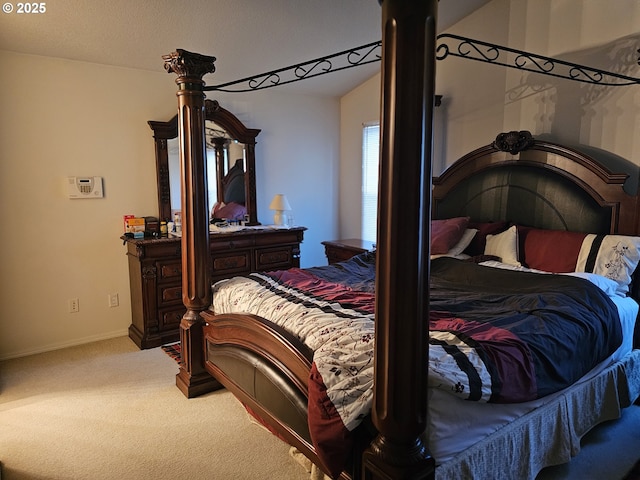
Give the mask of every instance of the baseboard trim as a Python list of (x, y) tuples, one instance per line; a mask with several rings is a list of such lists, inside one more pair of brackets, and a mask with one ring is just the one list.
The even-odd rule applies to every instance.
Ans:
[(13, 359), (62, 349), (108, 339), (120, 337), (128, 335), (128, 329), (124, 329), (76, 339), (69, 341), (55, 343), (32, 349), (14, 352), (10, 352), (5, 354), (0, 354), (0, 361)]

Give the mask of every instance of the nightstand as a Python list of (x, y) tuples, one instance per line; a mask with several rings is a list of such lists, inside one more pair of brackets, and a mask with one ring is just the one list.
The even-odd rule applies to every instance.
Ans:
[(325, 251), (329, 264), (336, 263), (342, 261), (347, 260), (355, 255), (375, 249), (375, 243), (359, 239), (343, 239), (341, 240), (325, 241), (321, 242), (325, 247)]

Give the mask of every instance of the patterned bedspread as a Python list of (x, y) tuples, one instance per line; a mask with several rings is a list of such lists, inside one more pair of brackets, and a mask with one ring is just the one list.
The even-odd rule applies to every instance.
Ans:
[[(523, 402), (547, 395), (569, 386), (613, 352), (621, 344), (622, 334), (616, 307), (602, 290), (584, 279), (561, 275), (544, 275), (495, 269), (449, 258), (438, 258), (431, 263), (429, 344), (429, 385), (470, 401), (506, 403)], [(339, 474), (347, 458), (353, 431), (370, 412), (373, 394), (374, 294), (375, 255), (368, 252), (336, 265), (309, 269), (294, 269), (225, 280), (215, 284), (213, 310), (217, 313), (245, 312), (259, 315), (289, 330), (315, 351), (309, 383), (309, 427), (318, 455)]]

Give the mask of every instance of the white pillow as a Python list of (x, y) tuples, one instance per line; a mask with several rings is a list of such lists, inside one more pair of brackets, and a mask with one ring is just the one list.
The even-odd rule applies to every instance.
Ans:
[(640, 237), (619, 235), (607, 235), (601, 238), (601, 242), (597, 242), (598, 236), (589, 233), (585, 238), (582, 245), (575, 270), (579, 272), (589, 272), (601, 275), (616, 282), (618, 286), (618, 293), (624, 296), (628, 293), (633, 274), (640, 261)]
[(466, 249), (473, 239), (478, 230), (476, 229), (466, 229), (458, 243), (451, 248), (446, 254), (439, 254), (431, 255), (430, 258), (431, 260), (442, 257), (452, 257), (457, 258), (463, 260), (470, 258), (471, 256), (461, 253)]
[(514, 225), (505, 231), (495, 235), (487, 235), (486, 240), (486, 244), (484, 252), (485, 255), (491, 255), (499, 257), (503, 263), (520, 267), (522, 265), (518, 260), (518, 240), (517, 227)]
[(601, 289), (609, 296), (622, 295), (618, 290), (618, 284), (616, 281), (597, 274), (585, 272), (571, 272), (562, 274), (585, 279), (597, 286)]
[(475, 236), (478, 230), (476, 229), (465, 229), (465, 230), (460, 240), (447, 252), (446, 256), (459, 256), (469, 245)]

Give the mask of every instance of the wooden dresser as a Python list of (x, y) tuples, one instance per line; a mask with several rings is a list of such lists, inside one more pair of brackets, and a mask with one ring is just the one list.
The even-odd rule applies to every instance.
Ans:
[[(141, 349), (152, 348), (165, 344), (179, 341), (179, 323), (186, 310), (182, 303), (181, 274), (181, 238), (131, 239), (125, 241), (128, 256), (131, 298), (132, 322), (129, 328), (129, 336)], [(285, 269), (300, 266), (300, 244), (303, 240), (304, 226), (288, 229), (254, 229), (231, 233), (210, 234), (211, 268), (212, 282), (229, 277), (253, 272)]]
[(329, 264), (335, 263), (347, 260), (357, 254), (374, 249), (376, 243), (359, 239), (344, 239), (342, 240), (325, 241), (321, 242), (325, 247), (325, 252)]

